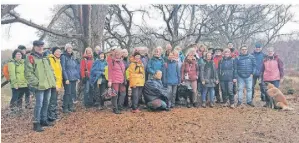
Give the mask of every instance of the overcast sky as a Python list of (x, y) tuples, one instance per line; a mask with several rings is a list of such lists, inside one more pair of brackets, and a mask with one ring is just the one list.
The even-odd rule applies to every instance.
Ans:
[[(15, 23), (10, 25), (1, 26), (1, 50), (6, 49), (15, 49), (18, 45), (22, 44), (26, 46), (31, 47), (32, 45), (32, 41), (33, 41), (39, 38), (36, 34), (37, 30), (35, 29), (19, 23)], [(42, 24), (45, 26), (47, 26), (51, 19), (52, 15), (50, 9), (55, 5), (43, 4), (38, 4), (40, 5), (33, 8), (32, 4), (22, 4), (24, 5), (19, 5), (15, 10), (19, 13), (21, 17), (32, 21), (38, 24)], [(290, 32), (295, 30), (299, 30), (299, 24), (297, 23), (288, 23), (283, 28), (281, 32), (286, 33), (286, 32)], [(299, 21), (299, 5), (297, 5), (292, 8), (292, 12), (296, 15), (295, 16), (294, 20)]]

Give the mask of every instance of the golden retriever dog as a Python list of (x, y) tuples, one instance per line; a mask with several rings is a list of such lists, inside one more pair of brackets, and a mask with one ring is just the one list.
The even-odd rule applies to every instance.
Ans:
[(270, 102), (270, 106), (274, 105), (274, 107), (276, 106), (280, 108), (282, 108), (282, 110), (293, 110), (293, 108), (290, 108), (288, 105), (285, 95), (277, 88), (272, 84), (270, 83), (265, 83), (267, 88), (266, 95), (267, 97), (268, 95), (269, 100), (266, 102)]

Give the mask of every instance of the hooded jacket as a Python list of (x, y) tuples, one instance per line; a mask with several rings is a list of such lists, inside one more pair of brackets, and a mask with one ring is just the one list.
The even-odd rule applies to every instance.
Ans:
[(86, 75), (89, 79), (90, 78), (90, 74), (93, 63), (93, 58), (92, 56), (88, 57), (89, 56), (84, 55), (82, 61), (81, 59), (80, 68), (80, 74), (82, 79), (86, 77)]
[(19, 88), (28, 87), (26, 78), (25, 77), (25, 68), (24, 59), (18, 60), (20, 61), (16, 61), (15, 59), (12, 59), (8, 64), (8, 68), (10, 79), (11, 88), (15, 88), (17, 87)]
[[(196, 60), (192, 61), (190, 61), (187, 59), (186, 58), (181, 68), (181, 81), (185, 81), (186, 80), (190, 81), (194, 81), (198, 80), (198, 76), (200, 71), (198, 70), (200, 70)], [(185, 75), (186, 75), (188, 74), (189, 79), (185, 79)]]
[(172, 60), (174, 61), (170, 60), (166, 60), (168, 61), (164, 64), (163, 72), (162, 77), (163, 75), (163, 84), (166, 85), (178, 85), (180, 82), (181, 78), (179, 65), (178, 61)]
[(114, 83), (125, 83), (126, 81), (125, 76), (126, 68), (125, 70), (125, 65), (122, 59), (116, 59), (111, 57), (107, 57), (108, 69), (108, 81)]
[(160, 70), (161, 71), (163, 70), (163, 66), (164, 62), (163, 58), (159, 57), (160, 58), (154, 57), (152, 57), (149, 61), (147, 66), (147, 70), (149, 74), (154, 75), (156, 71)]
[(28, 81), (29, 86), (38, 90), (46, 90), (50, 88), (54, 88), (56, 87), (56, 83), (53, 70), (49, 62), (49, 59), (41, 54), (34, 52), (35, 53), (31, 53), (30, 56), (28, 56), (25, 62), (25, 76), (27, 81)]
[(228, 81), (232, 82), (234, 80), (232, 79), (237, 79), (237, 73), (235, 61), (232, 57), (223, 57), (222, 61), (221, 59), (219, 63), (218, 70), (219, 80), (222, 81)]
[(101, 60), (102, 59), (96, 59), (93, 63), (90, 74), (90, 82), (91, 84), (95, 84), (98, 80), (98, 79), (102, 78), (102, 83), (106, 82), (106, 79), (104, 75), (105, 75), (105, 68), (107, 65), (107, 63), (105, 59)]
[(283, 63), (276, 53), (274, 56), (267, 56), (264, 60), (261, 70), (263, 80), (266, 81), (273, 81), (282, 79), (284, 75), (284, 70), (283, 65), (284, 67)]
[(53, 54), (49, 54), (48, 57), (52, 68), (54, 72), (54, 75), (56, 79), (56, 85), (58, 88), (62, 88), (63, 87), (63, 83), (62, 70), (60, 59), (55, 57)]
[(255, 72), (254, 76), (260, 76), (261, 72), (261, 67), (262, 69), (264, 58), (267, 56), (262, 52), (254, 52), (251, 54), (255, 57), (256, 61), (256, 74)]
[(202, 64), (200, 72), (201, 77), (200, 75), (201, 82), (205, 81), (205, 85), (203, 86), (210, 87), (215, 87), (216, 83), (216, 82), (218, 79), (218, 75), (215, 65), (213, 61), (207, 61), (205, 60), (204, 64)]
[(63, 55), (62, 53), (60, 60), (62, 68), (63, 78), (64, 81), (68, 80), (71, 81), (76, 81), (80, 79), (80, 65), (79, 63), (73, 54), (74, 53), (70, 54), (66, 52)]
[(129, 66), (128, 70), (127, 68), (128, 73), (128, 77), (126, 78), (128, 78), (130, 82), (129, 83), (131, 88), (135, 86), (138, 87), (144, 86), (145, 82), (145, 69), (143, 64), (142, 61), (136, 62), (137, 61), (133, 61)]

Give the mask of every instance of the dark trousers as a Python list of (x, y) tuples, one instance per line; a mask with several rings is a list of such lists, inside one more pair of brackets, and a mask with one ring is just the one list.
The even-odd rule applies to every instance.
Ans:
[(28, 88), (27, 87), (25, 88), (17, 88), (19, 89), (12, 88), (12, 97), (10, 101), (10, 108), (15, 109), (13, 108), (19, 107), (17, 108), (22, 108), (22, 104), (23, 96)]
[(230, 104), (234, 104), (234, 98), (233, 87), (234, 83), (229, 81), (222, 81), (220, 82), (221, 88), (223, 101), (225, 104), (228, 100), (229, 99)]
[(219, 83), (217, 84), (216, 85), (214, 88), (216, 99), (217, 101), (215, 102), (221, 102), (222, 100), (220, 94), (220, 84)]
[(142, 88), (144, 87), (135, 87), (137, 88), (132, 88), (132, 109), (135, 110), (139, 107), (138, 106), (139, 98), (140, 98), (142, 93)]
[(106, 89), (107, 87), (107, 83), (105, 82), (106, 83), (99, 84), (95, 83), (94, 86), (94, 91), (95, 105), (98, 106), (104, 106), (104, 100), (102, 95)]
[(65, 84), (65, 81), (64, 84), (64, 88), (65, 90), (63, 98), (63, 110), (68, 110), (74, 108), (72, 97), (75, 96), (76, 96), (76, 81), (70, 81), (70, 84)]
[(127, 87), (124, 84), (120, 83), (113, 83), (112, 86), (113, 89), (118, 93), (117, 96), (113, 96), (111, 100), (112, 102), (113, 108), (118, 109), (123, 107), (125, 96), (126, 92), (125, 88)]
[(128, 96), (129, 92), (129, 82), (128, 80), (126, 87), (126, 94), (124, 102), (124, 107), (128, 107), (129, 105), (129, 94)]
[[(253, 76), (253, 82), (252, 87), (253, 85), (252, 90), (253, 88), (252, 93), (252, 100), (254, 97), (255, 92), (254, 88), (257, 82), (257, 80), (260, 80), (260, 77), (258, 76)], [(260, 82), (259, 87), (260, 85), (261, 96), (261, 100), (265, 100), (265, 96), (263, 92), (262, 93), (263, 89), (263, 87)]]
[(56, 88), (51, 88), (50, 91), (50, 99), (48, 109), (48, 119), (52, 120), (56, 120), (58, 116), (58, 114), (57, 116), (58, 112), (57, 105), (58, 107), (57, 98), (57, 94), (58, 94), (56, 90)]
[(93, 87), (91, 85), (89, 79), (84, 85), (84, 95), (83, 100), (85, 108), (86, 107), (90, 107), (94, 106), (95, 101), (94, 103)]

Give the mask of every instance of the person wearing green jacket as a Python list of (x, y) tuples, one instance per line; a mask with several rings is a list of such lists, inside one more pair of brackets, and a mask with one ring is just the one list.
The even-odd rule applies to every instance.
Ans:
[(50, 89), (56, 87), (56, 84), (53, 70), (48, 59), (48, 58), (43, 56), (43, 48), (44, 42), (40, 41), (34, 41), (33, 44), (33, 50), (31, 54), (26, 58), (25, 63), (25, 74), (26, 80), (27, 80), (30, 87), (34, 93), (36, 99), (36, 103), (34, 109), (34, 115), (33, 130), (39, 132), (43, 131), (42, 125), (43, 126), (50, 126), (54, 125), (52, 123), (48, 121), (48, 115), (47, 117), (48, 110), (48, 106), (51, 94)]
[(22, 59), (23, 54), (22, 54), (21, 50), (17, 49), (12, 53), (12, 59), (8, 64), (8, 69), (9, 73), (10, 81), (12, 92), (12, 97), (10, 103), (10, 107), (12, 111), (22, 110), (22, 98), (25, 93), (28, 89), (27, 81), (26, 81), (24, 73), (24, 59)]
[[(32, 109), (32, 106), (30, 104), (30, 96), (31, 94), (29, 88), (25, 89), (25, 104), (26, 102), (25, 107), (27, 109)], [(26, 57), (27, 53), (26, 48), (24, 45), (20, 45), (19, 44), (18, 49), (21, 50), (22, 54), (23, 54), (22, 59), (24, 59), (25, 60), (27, 56)]]

